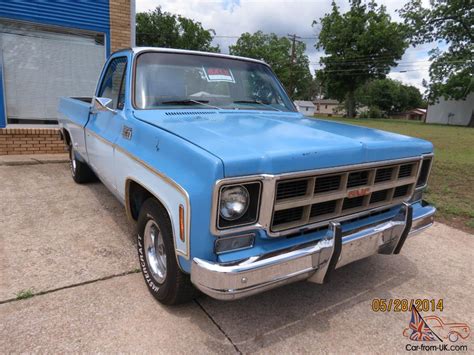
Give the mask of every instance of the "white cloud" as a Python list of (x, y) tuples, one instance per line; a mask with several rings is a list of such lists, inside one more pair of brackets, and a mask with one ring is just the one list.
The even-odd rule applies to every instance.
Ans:
[(406, 51), (397, 67), (394, 67), (388, 76), (393, 79), (398, 80), (410, 85), (417, 87), (422, 93), (426, 90), (422, 85), (423, 78), (428, 81), (429, 77), (429, 69), (430, 61), (428, 52), (436, 46), (432, 44), (425, 44), (414, 48), (410, 46)]
[[(163, 10), (189, 17), (202, 23), (204, 28), (216, 30), (215, 43), (219, 44), (223, 53), (228, 52), (228, 47), (238, 39), (231, 36), (240, 36), (241, 33), (261, 30), (265, 32), (273, 32), (283, 36), (293, 32), (299, 35), (306, 44), (312, 70), (319, 68), (317, 64), (322, 54), (314, 48), (317, 34), (317, 27), (311, 27), (313, 20), (318, 20), (331, 10), (331, 1), (309, 0), (289, 1), (275, 0), (170, 0), (165, 1), (153, 0), (136, 0), (137, 12), (146, 11), (161, 6)], [(414, 48), (409, 48), (403, 57), (400, 66), (392, 70), (390, 77), (418, 87), (423, 91), (422, 80), (428, 78), (428, 68), (429, 64), (427, 50), (432, 49), (431, 45)], [(378, 3), (385, 5), (394, 20), (400, 20), (396, 10), (402, 7), (406, 1), (388, 0), (379, 0)], [(348, 2), (344, 0), (336, 1), (344, 12), (348, 7)]]

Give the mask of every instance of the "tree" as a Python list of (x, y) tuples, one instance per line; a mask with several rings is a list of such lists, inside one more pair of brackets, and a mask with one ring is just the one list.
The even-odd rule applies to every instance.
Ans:
[[(320, 61), (324, 68), (317, 73), (318, 78), (323, 82), (331, 97), (341, 100), (345, 100), (348, 117), (355, 117), (355, 90), (371, 79), (384, 78), (392, 66), (396, 66), (396, 60), (400, 59), (408, 46), (405, 30), (403, 25), (392, 21), (384, 6), (378, 6), (373, 0), (366, 5), (359, 0), (350, 0), (350, 10), (342, 15), (338, 7), (333, 0), (331, 13), (327, 14), (321, 19), (321, 29), (316, 47), (325, 51), (326, 56), (322, 57)], [(314, 20), (313, 25), (317, 24)]]
[(409, 85), (401, 85), (404, 90), (406, 96), (405, 107), (399, 110), (401, 111), (398, 112), (409, 110), (407, 109), (420, 108), (426, 108), (427, 104), (422, 95), (419, 89), (413, 86)]
[(403, 84), (401, 82), (386, 78), (371, 81), (366, 83), (357, 90), (355, 96), (357, 102), (368, 107), (380, 109), (382, 111), (389, 114), (399, 113), (407, 110), (424, 106), (422, 96), (419, 90), (415, 87)]
[(270, 65), (282, 83), (292, 99), (311, 99), (311, 86), (313, 78), (310, 72), (308, 56), (305, 53), (306, 47), (304, 43), (296, 42), (293, 63), (291, 56), (292, 42), (286, 37), (278, 37), (275, 33), (265, 34), (261, 30), (253, 34), (244, 33), (240, 36), (235, 45), (229, 46), (230, 54), (248, 57), (263, 60)]
[(322, 98), (326, 96), (326, 93), (324, 88), (316, 76), (314, 76), (311, 81), (310, 85), (308, 87), (306, 94), (305, 94), (303, 99), (312, 100), (316, 98)]
[(464, 99), (469, 93), (474, 91), (474, 62), (473, 58), (474, 46), (474, 6), (472, 0), (430, 0), (430, 8), (424, 8), (420, 0), (411, 0), (400, 12), (412, 34), (411, 43), (415, 45), (437, 41), (448, 45), (448, 49), (444, 52), (437, 48), (430, 52), (430, 58), (433, 62), (430, 66), (430, 83), (428, 87), (428, 98), (432, 103), (442, 96), (448, 99)]
[(142, 46), (148, 46), (196, 50), (211, 52), (220, 52), (219, 46), (213, 46), (211, 45), (215, 31), (211, 29), (204, 29), (201, 23), (188, 18), (162, 11), (160, 6), (154, 10), (136, 14), (136, 37), (137, 45)]

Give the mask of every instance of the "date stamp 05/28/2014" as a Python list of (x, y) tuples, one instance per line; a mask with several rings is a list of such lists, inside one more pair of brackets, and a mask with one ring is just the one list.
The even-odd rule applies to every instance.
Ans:
[(372, 311), (377, 312), (411, 312), (413, 305), (418, 311), (428, 312), (443, 311), (444, 307), (444, 303), (443, 299), (397, 299), (399, 298), (391, 299), (375, 298), (372, 300), (371, 307)]

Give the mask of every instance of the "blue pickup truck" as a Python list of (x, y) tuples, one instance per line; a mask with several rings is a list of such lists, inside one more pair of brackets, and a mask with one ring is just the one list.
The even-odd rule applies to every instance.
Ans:
[(146, 284), (154, 297), (166, 305), (188, 301), (200, 291), (214, 298), (228, 300), (244, 297), (299, 280), (325, 283), (336, 268), (377, 253), (398, 255), (407, 238), (432, 225), (435, 209), (422, 200), (432, 164), (433, 146), (427, 141), (382, 131), (305, 117), (298, 112), (268, 65), (258, 60), (219, 54), (156, 48), (135, 48), (114, 52), (104, 66), (94, 97), (62, 98), (59, 107), (62, 136), (69, 147), (72, 177), (78, 183), (85, 183), (98, 178), (122, 203), (131, 222), (136, 223), (138, 257)]

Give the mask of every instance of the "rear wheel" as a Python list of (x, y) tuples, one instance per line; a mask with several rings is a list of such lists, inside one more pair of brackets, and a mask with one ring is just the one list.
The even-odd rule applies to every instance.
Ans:
[(154, 198), (149, 198), (143, 204), (140, 210), (137, 226), (138, 228), (138, 237), (137, 244), (139, 260), (144, 279), (151, 294), (160, 302), (167, 305), (177, 304), (187, 302), (196, 297), (197, 293), (190, 280), (189, 276), (181, 271), (177, 263), (174, 246), (171, 224), (166, 211), (162, 205)]
[(72, 177), (75, 182), (79, 184), (90, 182), (96, 180), (96, 176), (87, 164), (87, 163), (83, 162), (78, 159), (78, 156), (73, 147), (71, 143), (69, 146), (69, 150), (70, 168)]

